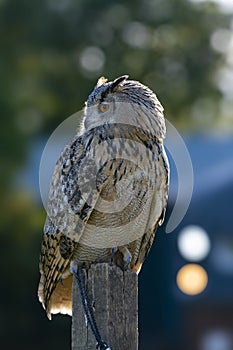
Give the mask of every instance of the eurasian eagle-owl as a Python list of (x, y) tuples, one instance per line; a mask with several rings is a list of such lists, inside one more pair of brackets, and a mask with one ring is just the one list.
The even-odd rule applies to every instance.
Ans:
[(104, 77), (99, 79), (95, 88), (88, 98), (84, 112), (82, 128), (69, 145), (65, 147), (56, 164), (50, 187), (46, 220), (39, 264), (41, 276), (38, 292), (39, 298), (50, 319), (52, 313), (72, 314), (72, 276), (70, 269), (74, 261), (87, 269), (92, 263), (113, 262), (123, 269), (130, 268), (138, 274), (152, 244), (157, 226), (162, 224), (167, 203), (169, 176), (169, 167), (163, 143), (166, 131), (162, 107), (155, 94), (147, 87), (136, 81), (128, 80), (128, 76), (122, 76), (109, 83)]

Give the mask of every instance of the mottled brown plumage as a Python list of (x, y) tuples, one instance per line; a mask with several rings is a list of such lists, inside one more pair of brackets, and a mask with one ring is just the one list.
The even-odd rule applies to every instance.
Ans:
[(113, 262), (125, 269), (129, 267), (138, 273), (152, 245), (157, 226), (162, 224), (167, 202), (169, 175), (169, 167), (163, 145), (165, 134), (165, 125), (162, 107), (154, 93), (139, 82), (127, 80), (126, 75), (109, 82), (103, 78), (99, 79), (96, 87), (88, 98), (84, 114), (83, 128), (70, 144), (65, 148), (56, 164), (50, 188), (48, 207), (40, 259), (40, 269), (41, 277), (38, 295), (50, 319), (52, 313), (71, 313), (71, 290), (72, 280), (70, 268), (74, 260), (85, 267), (98, 262)]

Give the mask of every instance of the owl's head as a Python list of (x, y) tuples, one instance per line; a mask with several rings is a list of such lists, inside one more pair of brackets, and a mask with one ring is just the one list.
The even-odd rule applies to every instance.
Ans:
[(84, 126), (85, 130), (89, 130), (101, 125), (108, 123), (121, 123), (133, 125), (145, 128), (145, 127), (151, 132), (155, 132), (159, 138), (164, 138), (165, 134), (165, 124), (163, 114), (163, 108), (153, 91), (144, 85), (137, 81), (128, 80), (128, 75), (123, 75), (109, 82), (103, 76), (99, 79), (94, 89), (87, 99), (84, 118)]

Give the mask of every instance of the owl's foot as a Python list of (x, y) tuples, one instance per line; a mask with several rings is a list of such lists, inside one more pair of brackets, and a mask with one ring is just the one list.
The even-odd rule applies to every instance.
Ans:
[(132, 256), (130, 252), (127, 248), (128, 247), (119, 247), (115, 252), (113, 258), (114, 263), (118, 266), (124, 271), (127, 270), (132, 258)]

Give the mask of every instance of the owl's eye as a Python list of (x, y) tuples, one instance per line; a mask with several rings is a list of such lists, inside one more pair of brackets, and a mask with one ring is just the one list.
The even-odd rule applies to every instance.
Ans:
[(109, 108), (109, 104), (105, 102), (101, 102), (103, 103), (100, 103), (98, 107), (99, 111), (99, 112), (103, 113), (107, 111)]

